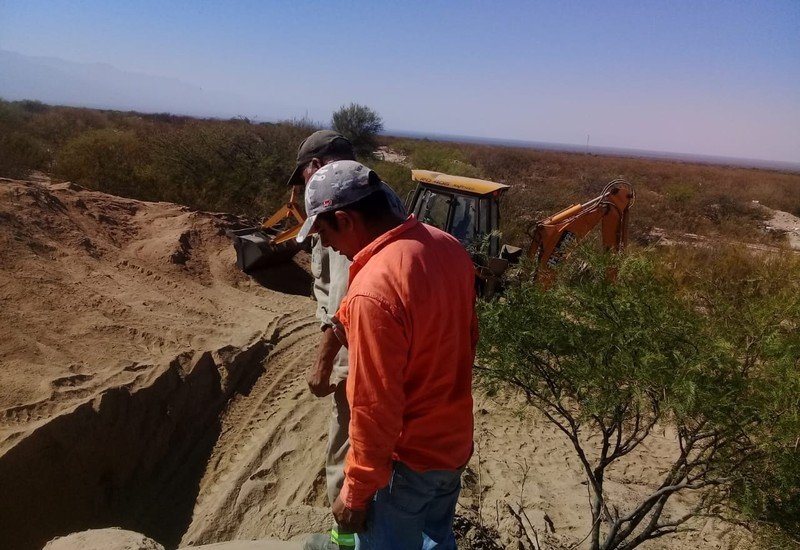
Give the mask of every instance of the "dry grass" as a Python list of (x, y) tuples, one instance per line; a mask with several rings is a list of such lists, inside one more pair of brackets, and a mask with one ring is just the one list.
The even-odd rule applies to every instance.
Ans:
[[(40, 170), (101, 190), (141, 199), (173, 201), (208, 210), (224, 210), (256, 216), (266, 216), (285, 200), (285, 183), (293, 166), (297, 144), (314, 129), (306, 120), (280, 124), (253, 124), (246, 120), (204, 120), (166, 114), (147, 114), (47, 106), (36, 102), (0, 102), (0, 176), (22, 177), (29, 170)], [(593, 199), (611, 179), (622, 177), (636, 187), (637, 201), (631, 216), (631, 238), (645, 243), (652, 228), (751, 242), (764, 242), (770, 239), (758, 226), (765, 212), (753, 204), (754, 199), (771, 208), (800, 215), (800, 174), (774, 171), (651, 160), (405, 139), (383, 138), (383, 142), (406, 155), (411, 166), (467, 176), (481, 177), (510, 184), (513, 188), (504, 196), (502, 229), (505, 242), (527, 245), (526, 228), (534, 221), (574, 203)], [(367, 160), (405, 198), (413, 187), (409, 167), (383, 161)]]
[(671, 231), (694, 233), (707, 236), (723, 236), (743, 241), (762, 242), (771, 239), (759, 229), (758, 222), (764, 218), (763, 210), (754, 205), (754, 200), (770, 208), (800, 215), (800, 173), (795, 173), (668, 161), (554, 152), (495, 146), (486, 146), (450, 143), (444, 144), (405, 140), (387, 140), (391, 146), (399, 146), (414, 161), (414, 146), (426, 149), (428, 154), (419, 155), (430, 162), (430, 150), (438, 148), (442, 156), (457, 152), (458, 156), (470, 164), (476, 175), (513, 186), (503, 200), (503, 233), (507, 241), (519, 244), (527, 242), (525, 230), (530, 223), (576, 202), (583, 202), (596, 196), (608, 182), (616, 178), (626, 179), (636, 187), (637, 199), (631, 219), (631, 234), (633, 239), (645, 240), (651, 229), (657, 227)]

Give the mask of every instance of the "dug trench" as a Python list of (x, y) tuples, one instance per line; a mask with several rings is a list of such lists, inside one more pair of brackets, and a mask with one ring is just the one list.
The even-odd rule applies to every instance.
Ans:
[[(141, 532), (169, 547), (176, 547), (189, 527), (207, 465), (217, 445), (226, 414), (234, 402), (247, 401), (257, 381), (272, 365), (268, 354), (280, 339), (280, 331), (276, 329), (243, 349), (182, 354), (161, 368), (132, 364), (127, 369), (142, 372), (129, 383), (108, 390), (72, 409), (42, 423), (23, 437), (0, 458), (0, 537), (6, 549), (39, 549), (52, 537), (89, 528), (113, 525)], [(216, 531), (237, 527), (214, 525)], [(10, 413), (6, 413), (6, 427), (10, 422)]]

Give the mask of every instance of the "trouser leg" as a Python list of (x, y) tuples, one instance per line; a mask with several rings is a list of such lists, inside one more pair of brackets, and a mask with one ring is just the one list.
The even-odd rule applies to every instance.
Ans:
[(400, 462), (395, 464), (390, 484), (377, 492), (369, 510), (366, 531), (357, 535), (357, 550), (425, 550), (434, 549), (451, 550), (456, 548), (452, 524), (460, 488), (461, 470), (441, 470), (426, 472), (415, 472)]
[(329, 424), (329, 430), (326, 457), (326, 475), (327, 493), (330, 506), (334, 502), (342, 487), (344, 479), (344, 462), (350, 445), (349, 432), (350, 411), (346, 395), (345, 382), (341, 381), (337, 386), (335, 391), (332, 395), (332, 412)]
[(453, 530), (453, 524), (455, 512), (461, 488), (461, 470), (454, 472), (443, 472), (436, 478), (436, 495), (428, 506), (423, 531), (426, 536), (424, 549), (435, 548), (439, 550), (456, 550), (455, 536)]

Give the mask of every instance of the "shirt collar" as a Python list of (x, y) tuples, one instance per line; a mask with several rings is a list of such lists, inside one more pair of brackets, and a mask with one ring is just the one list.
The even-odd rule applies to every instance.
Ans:
[(353, 276), (380, 250), (389, 243), (395, 240), (403, 233), (414, 227), (419, 223), (412, 213), (404, 222), (379, 236), (354, 256), (350, 272), (350, 279), (352, 280)]

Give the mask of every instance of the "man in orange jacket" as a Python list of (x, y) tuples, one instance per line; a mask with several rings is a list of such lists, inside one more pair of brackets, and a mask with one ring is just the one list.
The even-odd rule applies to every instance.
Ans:
[(471, 456), (473, 430), (471, 376), (477, 338), (473, 265), (468, 254), (455, 238), (435, 228), (419, 222), (412, 216), (402, 220), (391, 206), (392, 197), (376, 192), (384, 187), (375, 172), (354, 161), (337, 161), (320, 168), (307, 184), (305, 198), (308, 217), (298, 236), (299, 241), (316, 231), (323, 243), (351, 259), (349, 288), (337, 314), (339, 329), (349, 348), (350, 372), (347, 383), (347, 395), (351, 410), (350, 431), (351, 447), (346, 460), (344, 485), (332, 508), (340, 528), (357, 531), (357, 549), (387, 549), (456, 548), (452, 525), (463, 468)]

